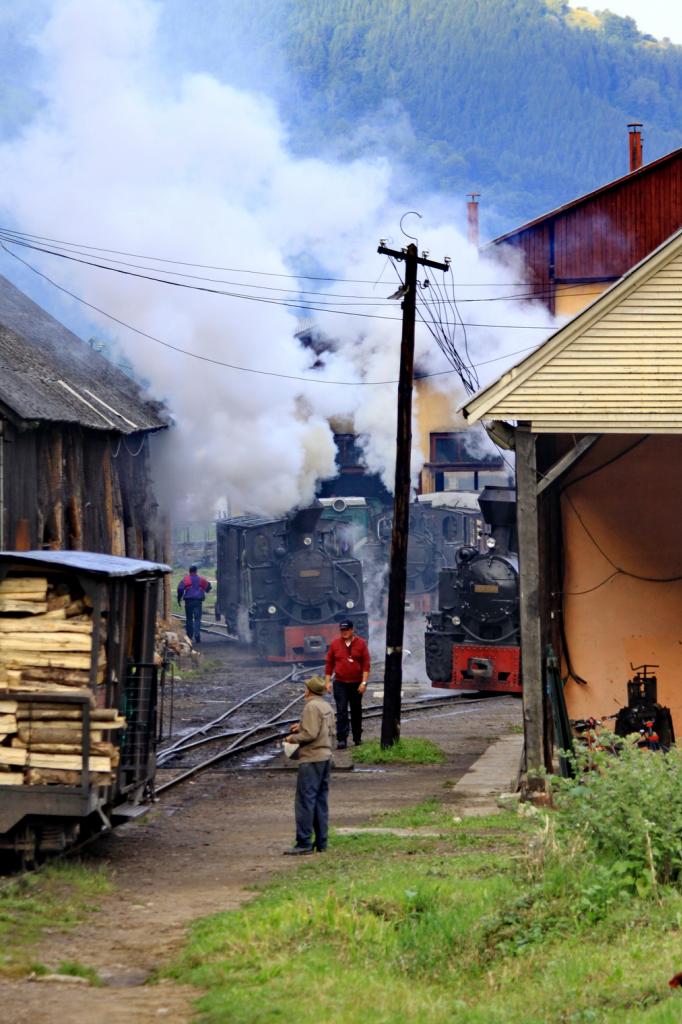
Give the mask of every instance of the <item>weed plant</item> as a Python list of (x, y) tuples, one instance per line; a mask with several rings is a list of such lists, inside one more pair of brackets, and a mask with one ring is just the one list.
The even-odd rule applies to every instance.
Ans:
[(580, 749), (571, 757), (575, 771), (575, 779), (558, 782), (555, 800), (560, 811), (557, 817), (557, 837), (565, 857), (581, 855), (588, 857), (610, 877), (617, 891), (637, 892), (642, 898), (656, 893), (660, 885), (679, 884), (682, 870), (682, 750), (674, 747), (666, 754), (638, 748), (636, 736), (623, 739), (602, 734), (600, 738), (605, 750)]
[(383, 749), (379, 740), (370, 740), (352, 750), (353, 763), (372, 764), (442, 764), (445, 760), (445, 756), (442, 750), (434, 743), (428, 739), (416, 738), (401, 738), (390, 747)]

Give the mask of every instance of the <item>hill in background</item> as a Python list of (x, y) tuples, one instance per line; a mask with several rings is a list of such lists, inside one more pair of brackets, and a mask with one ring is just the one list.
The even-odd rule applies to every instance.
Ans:
[[(626, 123), (643, 121), (646, 163), (682, 145), (682, 48), (640, 33), (634, 21), (605, 12), (594, 15), (556, 0), (233, 0), (219, 7), (208, 0), (195, 0), (189, 25), (185, 22), (181, 47), (170, 47), (175, 59), (187, 66), (206, 66), (252, 87), (274, 90), (300, 150), (332, 152), (347, 157), (386, 150), (405, 163), (412, 183), (448, 193), (459, 206), (469, 190), (481, 191), (486, 228), (496, 234), (627, 172)], [(167, 24), (184, 20), (187, 7), (181, 0), (165, 0)]]

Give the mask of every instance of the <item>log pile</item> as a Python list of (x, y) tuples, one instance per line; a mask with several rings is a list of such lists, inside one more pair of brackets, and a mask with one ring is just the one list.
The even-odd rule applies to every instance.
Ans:
[[(89, 762), (90, 782), (95, 785), (111, 785), (120, 752), (110, 739), (114, 732), (125, 727), (125, 720), (114, 709), (97, 707), (96, 693), (100, 683), (104, 683), (106, 667), (106, 618), (100, 624), (98, 649), (94, 651), (94, 632), (92, 603), (87, 596), (75, 595), (63, 581), (54, 581), (45, 576), (8, 575), (0, 584), (0, 785), (80, 784), (83, 765), (83, 705), (60, 700), (60, 695), (76, 694), (87, 698), (90, 707)], [(50, 695), (50, 702), (16, 698), (21, 694)], [(95, 690), (91, 689), (91, 668), (93, 658), (97, 659)]]

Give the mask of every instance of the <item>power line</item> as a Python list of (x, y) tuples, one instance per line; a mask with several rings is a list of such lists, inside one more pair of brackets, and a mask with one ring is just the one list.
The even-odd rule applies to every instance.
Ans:
[[(365, 313), (329, 307), (320, 303), (304, 302), (299, 303), (285, 299), (278, 299), (235, 292), (160, 278), (147, 274), (134, 273), (128, 270), (78, 258), (74, 256), (25, 243), (11, 241), (2, 235), (9, 244), (21, 245), (26, 248), (49, 255), (53, 255), (65, 260), (122, 275), (182, 289), (220, 295), (227, 297), (309, 311), (325, 312), (341, 315), (384, 320), (400, 320), (401, 318), (387, 315)], [(487, 329), (546, 330), (553, 330), (554, 324), (540, 325), (469, 323), (465, 325), (462, 320), (463, 326)], [(19, 259), (20, 258), (3, 244), (4, 250)]]
[[(308, 275), (300, 273), (292, 274), (204, 264), (113, 249), (39, 235), (0, 226), (0, 232), (9, 239), (14, 239), (17, 243), (21, 240), (31, 240), (70, 248), (75, 251), (87, 250), (171, 265), (231, 273), (288, 279), (338, 283), (370, 284), (376, 286), (379, 280)], [(520, 294), (511, 294), (507, 296), (490, 296), (480, 299), (460, 299), (459, 302), (494, 301), (518, 298), (529, 298), (554, 294), (551, 287), (534, 287), (526, 281), (516, 282), (452, 282), (459, 288), (524, 288), (527, 292)], [(589, 292), (570, 292), (571, 295), (593, 295)]]
[[(66, 295), (90, 309), (97, 312), (128, 330), (164, 347), (176, 352), (198, 360), (242, 372), (304, 382), (342, 386), (373, 386), (397, 384), (398, 380), (372, 381), (334, 381), (321, 378), (279, 373), (279, 372), (241, 366), (216, 359), (183, 349), (146, 332), (93, 304), (58, 283), (8, 248), (0, 241), (0, 248), (35, 274)], [(481, 362), (477, 366), (487, 365), (535, 350), (537, 346), (534, 345)], [(443, 370), (426, 374), (414, 375), (417, 380), (451, 374), (454, 370)]]

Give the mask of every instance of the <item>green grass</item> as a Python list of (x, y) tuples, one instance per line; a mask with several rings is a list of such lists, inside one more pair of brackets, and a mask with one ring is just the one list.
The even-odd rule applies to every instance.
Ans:
[(359, 747), (353, 748), (352, 759), (354, 763), (367, 764), (442, 764), (445, 760), (445, 755), (436, 744), (429, 740), (420, 738), (401, 738), (395, 744), (383, 750), (379, 740), (366, 741)]
[(97, 909), (97, 901), (111, 890), (111, 884), (104, 874), (76, 864), (65, 864), (46, 868), (36, 875), (25, 877), (0, 891), (0, 977), (19, 976), (35, 971), (36, 966), (32, 961), (35, 948), (47, 930), (67, 931), (77, 925), (91, 912)]
[(682, 894), (673, 888), (660, 889), (656, 900), (625, 891), (607, 905), (598, 895), (600, 866), (583, 852), (560, 854), (547, 816), (524, 817), (508, 811), (495, 816), (454, 822), (447, 804), (429, 800), (417, 807), (379, 818), (382, 823), (443, 826), (447, 834), (437, 837), (368, 835), (334, 837), (328, 854), (308, 859), (241, 910), (212, 916), (195, 923), (185, 953), (169, 974), (204, 991), (198, 1003), (198, 1020), (205, 1024), (267, 1024), (295, 1019), (298, 1024), (315, 1024), (328, 1020), (341, 1024), (418, 1024), (678, 1024), (682, 1017), (682, 996), (667, 987), (668, 978), (682, 967)]
[(101, 980), (95, 969), (82, 964), (76, 961), (65, 961), (58, 966), (55, 972), (57, 974), (73, 977), (80, 977), (86, 979), (93, 986), (97, 986), (101, 985)]

